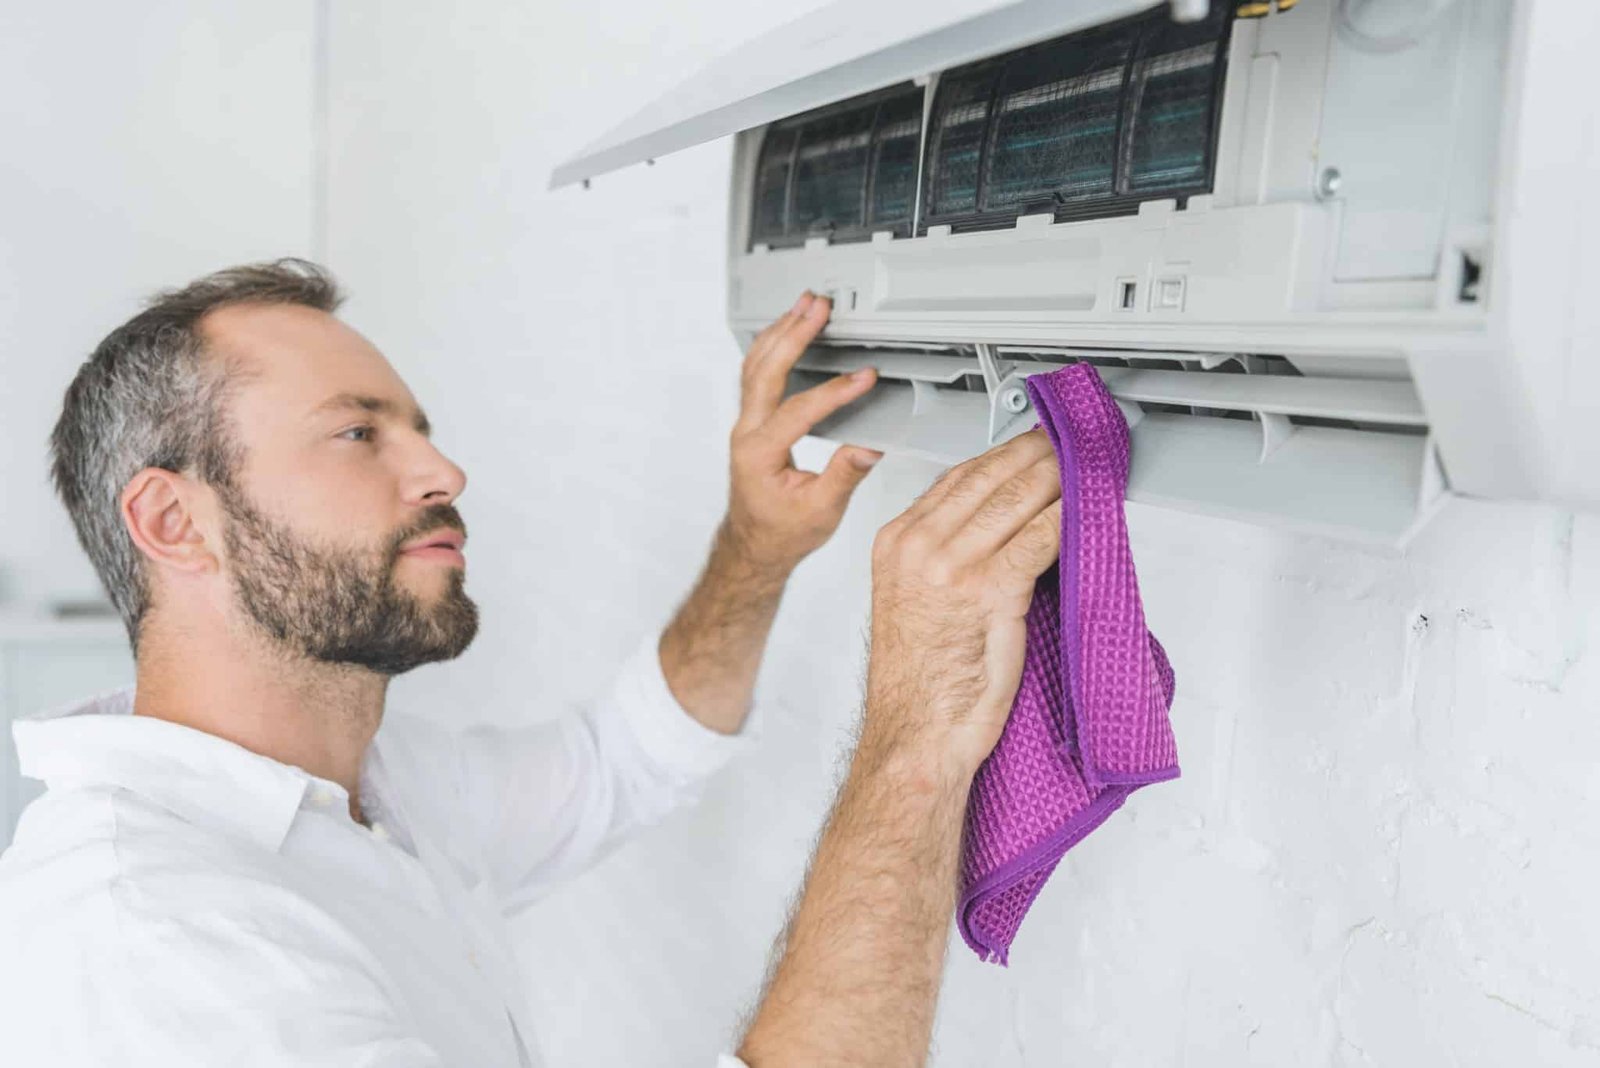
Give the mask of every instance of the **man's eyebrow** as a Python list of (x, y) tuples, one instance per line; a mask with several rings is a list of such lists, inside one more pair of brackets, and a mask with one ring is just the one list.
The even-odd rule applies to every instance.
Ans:
[[(356, 409), (378, 415), (400, 415), (402, 406), (393, 401), (375, 396), (345, 392), (332, 396), (313, 409), (313, 414), (342, 409)], [(414, 429), (425, 436), (431, 435), (431, 424), (425, 413), (418, 407), (411, 410), (411, 422)]]

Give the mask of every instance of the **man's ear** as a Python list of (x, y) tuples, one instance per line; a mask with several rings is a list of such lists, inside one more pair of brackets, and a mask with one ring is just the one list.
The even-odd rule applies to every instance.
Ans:
[(179, 473), (148, 466), (136, 473), (123, 489), (120, 498), (120, 510), (135, 545), (154, 562), (182, 571), (196, 574), (218, 569), (219, 561), (197, 519), (197, 484)]

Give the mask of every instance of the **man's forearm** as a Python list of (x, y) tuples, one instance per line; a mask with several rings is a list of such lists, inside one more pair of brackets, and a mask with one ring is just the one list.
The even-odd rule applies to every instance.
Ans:
[(785, 934), (780, 961), (739, 1052), (752, 1068), (829, 1064), (922, 1065), (928, 1051), (955, 898), (960, 837), (972, 774), (924, 747), (867, 738), (862, 741), (818, 845), (800, 902)]
[(706, 567), (682, 607), (662, 634), (659, 649), (663, 672), (674, 696), (691, 715), (711, 729), (730, 734), (738, 732), (748, 714), (755, 680), (790, 568), (756, 561), (724, 522), (717, 531)]

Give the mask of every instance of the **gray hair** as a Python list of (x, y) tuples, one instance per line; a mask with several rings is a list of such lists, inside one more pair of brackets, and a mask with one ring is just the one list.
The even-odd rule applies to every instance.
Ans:
[(146, 466), (193, 474), (208, 484), (228, 487), (242, 457), (224, 407), (239, 370), (220, 360), (208, 360), (199, 324), (206, 314), (224, 306), (243, 304), (297, 304), (333, 313), (344, 299), (335, 281), (322, 267), (303, 259), (287, 258), (222, 270), (153, 297), (142, 312), (109, 333), (82, 366), (66, 391), (63, 410), (50, 436), (51, 475), (82, 545), (123, 622), (137, 656), (141, 623), (151, 603), (146, 564), (122, 520), (118, 498), (130, 479)]

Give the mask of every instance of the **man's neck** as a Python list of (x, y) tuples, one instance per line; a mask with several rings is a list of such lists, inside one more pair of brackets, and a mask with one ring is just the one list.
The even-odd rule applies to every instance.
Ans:
[(358, 794), (360, 772), (367, 748), (381, 723), (388, 679), (365, 669), (308, 661), (226, 633), (225, 628), (196, 627), (179, 634), (147, 631), (141, 639), (137, 668), (134, 714), (159, 718), (213, 734), (249, 750), (341, 785), (349, 792), (352, 819), (362, 820)]

